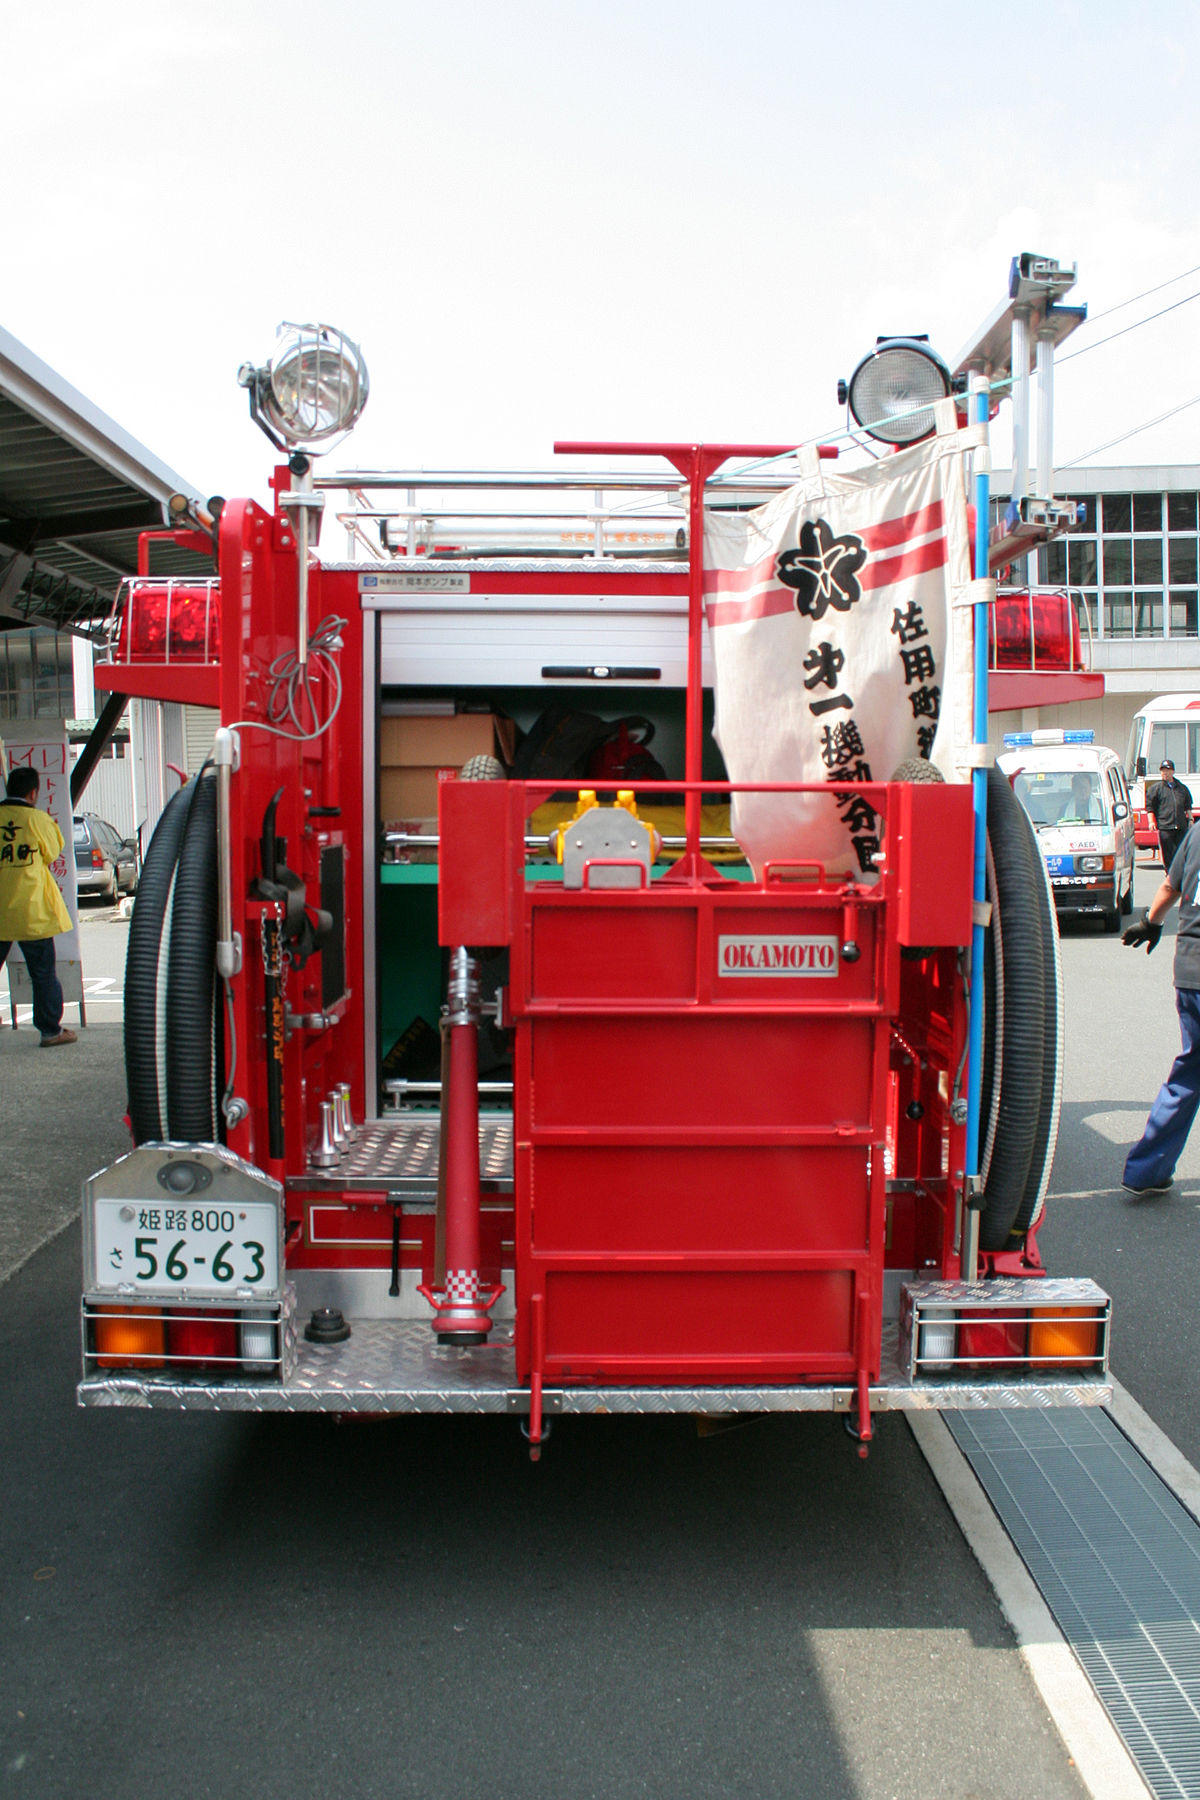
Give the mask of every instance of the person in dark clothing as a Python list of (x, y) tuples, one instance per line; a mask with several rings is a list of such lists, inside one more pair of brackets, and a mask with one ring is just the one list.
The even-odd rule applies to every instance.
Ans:
[(1143, 919), (1125, 929), (1122, 942), (1128, 946), (1146, 945), (1147, 955), (1155, 949), (1161, 936), (1163, 921), (1177, 901), (1182, 904), (1173, 966), (1182, 1048), (1154, 1102), (1140, 1141), (1128, 1152), (1121, 1183), (1127, 1191), (1138, 1195), (1164, 1193), (1172, 1187), (1176, 1163), (1182, 1152), (1200, 1104), (1200, 825), (1189, 829)]
[(1164, 871), (1168, 871), (1192, 823), (1192, 796), (1185, 784), (1176, 779), (1174, 762), (1167, 757), (1161, 764), (1159, 782), (1149, 785), (1146, 791), (1146, 808), (1154, 819), (1158, 833)]

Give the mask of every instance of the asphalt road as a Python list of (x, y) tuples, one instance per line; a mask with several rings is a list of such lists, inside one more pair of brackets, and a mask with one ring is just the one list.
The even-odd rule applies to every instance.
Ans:
[[(0, 1792), (113, 1800), (172, 1790), (192, 1796), (496, 1796), (498, 1800), (703, 1796), (1053, 1800), (1083, 1792), (996, 1604), (900, 1416), (885, 1417), (866, 1464), (832, 1417), (761, 1419), (702, 1440), (688, 1419), (561, 1419), (537, 1467), (507, 1419), (410, 1419), (339, 1425), (330, 1419), (77, 1410), (79, 1246), (74, 1216), (80, 1179), (123, 1148), (120, 1029), (100, 1021), (70, 1050), (41, 1054), (32, 1032), (0, 1033), (7, 1131), (0, 1186), (0, 1270), (19, 1265), (0, 1291), (0, 1412), (7, 1494), (0, 1516)], [(1119, 1191), (1120, 1163), (1175, 1048), (1168, 945), (1149, 960), (1082, 926), (1065, 938), (1069, 1033), (1064, 1127), (1043, 1246), (1051, 1267), (1108, 1281), (1116, 1299), (1115, 1369), (1194, 1461), (1200, 1451), (1200, 1411), (1188, 1376), (1196, 1334), (1187, 1294), (1200, 1188), (1200, 1143), (1185, 1160), (1180, 1191), (1164, 1203), (1132, 1203)], [(124, 930), (89, 917), (85, 979)], [(1139, 900), (1156, 883), (1139, 871)]]

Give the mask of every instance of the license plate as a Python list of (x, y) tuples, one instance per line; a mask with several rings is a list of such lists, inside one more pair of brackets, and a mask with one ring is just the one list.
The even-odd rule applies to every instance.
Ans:
[(244, 1293), (278, 1293), (279, 1283), (279, 1228), (277, 1207), (270, 1203), (243, 1202), (233, 1205), (165, 1204), (99, 1198), (94, 1201), (94, 1272), (97, 1286), (158, 1294), (186, 1292), (190, 1296), (214, 1296)]

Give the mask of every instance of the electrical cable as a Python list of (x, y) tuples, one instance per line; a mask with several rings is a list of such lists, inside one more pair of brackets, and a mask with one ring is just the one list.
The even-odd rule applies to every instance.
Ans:
[[(342, 677), (334, 652), (342, 648), (341, 631), (349, 621), (331, 613), (318, 624), (308, 642), (309, 661), (302, 665), (294, 651), (286, 652), (272, 662), (268, 670), (269, 689), (266, 708), (267, 719), (248, 719), (236, 722), (228, 728), (234, 730), (256, 728), (291, 741), (308, 742), (320, 737), (331, 727), (339, 712), (343, 695)], [(313, 666), (329, 682), (334, 696), (327, 717), (321, 718), (313, 690), (311, 670)], [(312, 727), (305, 728), (298, 703), (303, 698)], [(283, 729), (283, 720), (290, 721), (294, 729)]]
[(1162, 290), (1189, 276), (1200, 273), (1200, 265), (1197, 265), (1142, 292), (1112, 306), (1099, 313), (1090, 315), (1087, 323), (1091, 325), (1136, 302)]
[(1200, 393), (1187, 401), (1092, 449), (1082, 455), (1057, 465), (1061, 470), (1074, 467), (1096, 455), (1121, 443), (1159, 424), (1185, 410), (1200, 403)]
[(1067, 356), (1057, 357), (1055, 364), (1056, 369), (1098, 348), (1134, 331), (1147, 324), (1199, 298), (1200, 290), (1175, 303), (1128, 326), (1074, 352)]

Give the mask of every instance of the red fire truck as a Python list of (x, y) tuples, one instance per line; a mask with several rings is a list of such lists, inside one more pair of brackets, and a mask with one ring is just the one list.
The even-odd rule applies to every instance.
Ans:
[[(288, 328), (271, 363), (242, 371), (253, 413), (281, 453), (270, 510), (245, 499), (178, 514), (170, 535), (215, 560), (211, 580), (160, 580), (147, 571), (126, 586), (98, 683), (117, 693), (211, 705), (221, 717), (210, 762), (169, 800), (148, 849), (130, 932), (125, 1000), (131, 1151), (84, 1185), (83, 1404), (210, 1409), (513, 1413), (536, 1455), (556, 1413), (834, 1409), (865, 1448), (879, 1409), (1101, 1403), (1108, 1398), (1109, 1298), (1089, 1280), (1047, 1275), (1037, 1251), (1061, 1087), (1061, 985), (1054, 909), (1026, 820), (986, 748), (986, 691), (949, 779), (922, 752), (892, 771), (839, 765), (820, 780), (731, 776), (712, 739), (705, 606), (740, 603), (741, 575), (705, 576), (704, 541), (717, 511), (736, 526), (776, 504), (819, 459), (779, 445), (566, 445), (556, 473), (314, 475), (313, 454), (362, 407), (367, 377), (356, 347), (326, 327)], [(922, 440), (961, 384), (921, 340), (899, 340), (864, 357), (852, 415), (895, 446)], [(824, 855), (745, 853), (736, 808), (751, 788), (761, 802), (816, 798), (864, 821), (853, 866)], [(322, 510), (338, 491), (349, 559), (316, 558)], [(891, 555), (887, 520), (860, 529), (862, 578)], [(965, 619), (987, 641), (987, 531)], [(788, 551), (815, 595), (831, 552)], [(971, 440), (986, 518), (985, 424)]]

